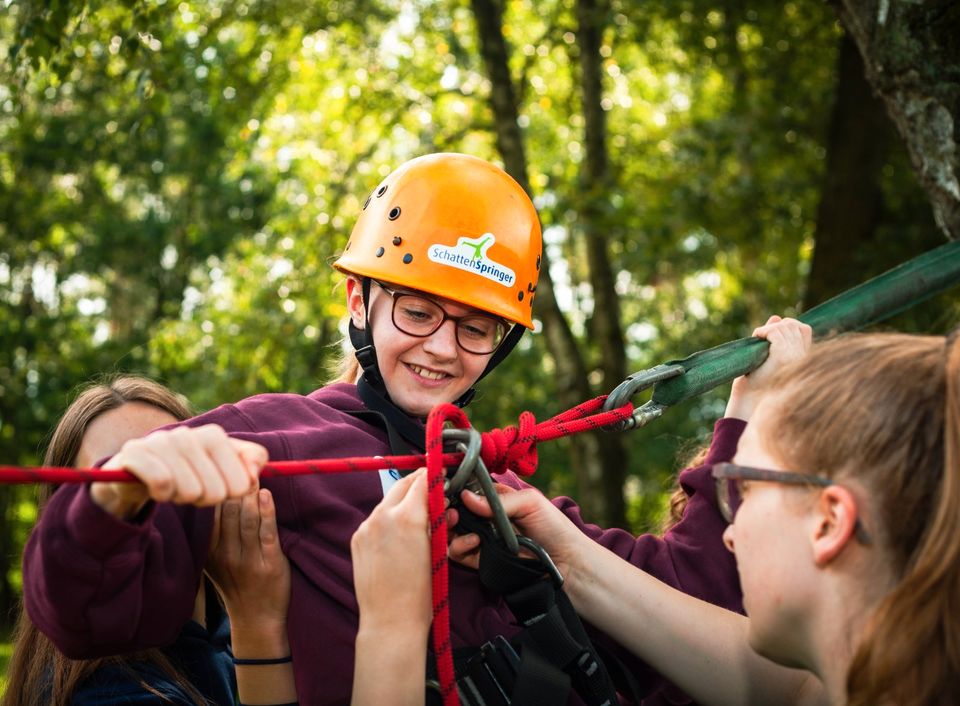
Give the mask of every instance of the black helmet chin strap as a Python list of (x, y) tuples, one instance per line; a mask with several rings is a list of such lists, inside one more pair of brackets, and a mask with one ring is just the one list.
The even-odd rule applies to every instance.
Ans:
[[(361, 329), (357, 328), (351, 319), (348, 325), (349, 337), (354, 348), (356, 357), (363, 371), (362, 378), (369, 393), (375, 393), (378, 399), (372, 407), (371, 401), (364, 399), (365, 404), (387, 415), (388, 419), (396, 416), (386, 411), (387, 406), (399, 411), (405, 416), (409, 417), (391, 401), (377, 363), (377, 359), (368, 312), (371, 286), (371, 279), (364, 276), (361, 280), (361, 287), (364, 309), (365, 327)], [(515, 323), (492, 355), (487, 365), (476, 381), (481, 380), (506, 358), (515, 347), (525, 331), (525, 327)], [(472, 400), (476, 393), (475, 388), (471, 387), (452, 403), (462, 408)]]

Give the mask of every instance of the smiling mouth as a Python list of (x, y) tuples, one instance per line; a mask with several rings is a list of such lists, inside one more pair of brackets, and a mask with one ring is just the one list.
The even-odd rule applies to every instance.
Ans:
[(429, 370), (412, 364), (408, 364), (408, 367), (417, 375), (426, 379), (433, 380), (442, 380), (451, 376), (447, 374), (447, 373)]

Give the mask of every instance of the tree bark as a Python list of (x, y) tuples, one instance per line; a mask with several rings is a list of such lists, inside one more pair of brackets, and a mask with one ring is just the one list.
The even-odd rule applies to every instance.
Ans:
[(960, 238), (960, 80), (960, 5), (954, 0), (928, 0), (924, 3), (893, 0), (839, 0), (838, 9), (841, 20), (856, 44), (864, 61), (867, 80), (882, 99), (908, 150), (914, 167), (931, 202), (936, 223), (949, 238)]
[[(600, 351), (603, 390), (612, 391), (628, 374), (619, 298), (615, 289), (615, 277), (607, 246), (606, 234), (611, 224), (604, 205), (609, 204), (610, 179), (607, 140), (606, 114), (602, 106), (603, 96), (601, 46), (606, 8), (595, 0), (577, 0), (578, 29), (576, 42), (579, 49), (580, 81), (583, 108), (585, 156), (580, 174), (582, 200), (580, 204), (580, 225), (585, 241), (590, 283), (593, 291), (594, 308), (591, 329)], [(627, 465), (624, 435), (610, 435), (601, 446), (603, 470), (602, 480), (606, 517), (611, 524), (627, 528), (626, 507), (623, 491)]]
[[(497, 0), (470, 0), (476, 22), (481, 54), (486, 72), (491, 84), (490, 103), (494, 116), (496, 144), (507, 171), (531, 195), (523, 136), (518, 125), (519, 109), (509, 67), (509, 53), (503, 33), (502, 8)], [(537, 313), (543, 321), (543, 331), (547, 341), (547, 350), (553, 361), (557, 375), (557, 391), (559, 404), (565, 408), (575, 406), (591, 396), (584, 359), (569, 325), (557, 304), (547, 254), (543, 251), (536, 297)], [(602, 446), (597, 435), (583, 434), (571, 438), (571, 464), (578, 482), (579, 502), (586, 517), (595, 522), (607, 521), (599, 480), (603, 475), (600, 450)]]
[(838, 55), (837, 84), (827, 140), (826, 173), (817, 215), (814, 251), (804, 299), (804, 309), (808, 309), (864, 279), (858, 256), (874, 239), (882, 205), (882, 195), (879, 178), (892, 138), (889, 120), (879, 99), (875, 97), (865, 77), (863, 63), (853, 40), (846, 34), (842, 39)]

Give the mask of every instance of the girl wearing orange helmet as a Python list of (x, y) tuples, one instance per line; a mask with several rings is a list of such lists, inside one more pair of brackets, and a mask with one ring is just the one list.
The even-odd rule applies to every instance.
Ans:
[[(36, 623), (66, 654), (89, 656), (169, 643), (188, 616), (210, 542), (214, 504), (250, 492), (265, 461), (378, 455), (423, 448), (423, 418), (438, 402), (468, 403), (474, 385), (509, 353), (531, 322), (541, 258), (541, 229), (533, 206), (523, 189), (500, 168), (467, 155), (439, 154), (413, 159), (391, 174), (369, 195), (337, 268), (348, 276), (347, 302), (360, 373), (306, 395), (264, 394), (220, 407), (175, 427), (126, 444), (104, 467), (128, 469), (142, 483), (62, 487), (28, 543), (24, 559), (25, 602)], [(288, 630), (290, 653), (275, 658), (292, 658), (300, 701), (314, 705), (345, 703), (351, 696), (355, 645), (365, 644), (387, 624), (359, 619), (350, 539), (400, 474), (383, 472), (270, 478), (263, 481), (275, 499), (282, 547), (292, 567)], [(665, 541), (586, 525), (572, 500), (555, 501), (590, 537), (670, 584), (734, 609), (741, 607), (734, 566), (719, 540), (725, 523), (709, 500), (713, 483), (707, 472), (685, 478), (693, 495), (685, 519)], [(499, 636), (514, 637), (520, 629), (505, 603), (480, 587), (474, 572), (456, 565), (450, 569), (451, 630), (455, 647), (484, 645)], [(389, 616), (389, 630), (419, 619), (404, 585), (386, 587), (396, 598), (396, 611)], [(714, 458), (730, 459), (742, 425), (730, 422), (716, 434)], [(407, 653), (421, 672), (427, 659), (415, 645)], [(497, 479), (518, 489), (527, 486), (510, 471)]]

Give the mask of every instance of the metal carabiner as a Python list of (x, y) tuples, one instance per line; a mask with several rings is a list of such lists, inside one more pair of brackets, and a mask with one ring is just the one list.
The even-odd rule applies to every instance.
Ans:
[(497, 533), (512, 554), (516, 555), (519, 551), (519, 544), (515, 530), (506, 514), (489, 472), (480, 456), (481, 440), (480, 432), (473, 428), (467, 429), (447, 429), (442, 432), (443, 438), (457, 441), (457, 449), (465, 455), (453, 477), (445, 482), (445, 491), (448, 497), (457, 497), (464, 488), (469, 488), (485, 496), (493, 513), (492, 522)]
[(458, 496), (461, 490), (466, 487), (474, 472), (476, 463), (480, 456), (481, 444), (481, 435), (475, 428), (463, 429), (448, 428), (442, 431), (442, 439), (458, 442), (456, 446), (457, 451), (462, 452), (464, 456), (454, 475), (445, 481), (445, 493), (449, 496)]
[(556, 565), (546, 550), (539, 544), (529, 537), (521, 536), (518, 539), (520, 546), (532, 552), (545, 566), (557, 589), (563, 585), (564, 579)]
[[(629, 402), (636, 393), (651, 387), (660, 382), (683, 374), (685, 370), (681, 364), (662, 364), (654, 367), (636, 372), (629, 376), (622, 382), (608, 395), (604, 405), (604, 412), (619, 408)], [(662, 415), (666, 407), (650, 400), (633, 411), (630, 419), (603, 427), (608, 430), (621, 431), (642, 427)]]

